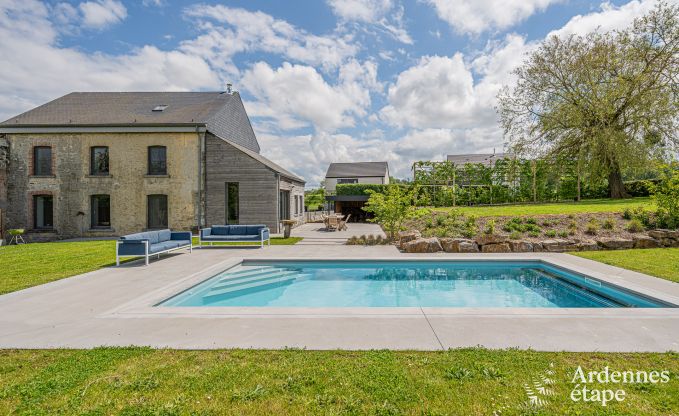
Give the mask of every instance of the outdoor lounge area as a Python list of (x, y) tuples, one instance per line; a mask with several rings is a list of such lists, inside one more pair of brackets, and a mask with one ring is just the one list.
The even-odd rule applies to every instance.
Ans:
[(120, 259), (126, 257), (143, 257), (146, 265), (148, 266), (150, 257), (155, 254), (159, 259), (161, 254), (169, 253), (173, 251), (188, 248), (192, 253), (192, 236), (190, 231), (181, 231), (179, 232), (166, 229), (164, 230), (143, 232), (122, 236), (116, 243), (116, 265), (120, 266)]
[(199, 233), (199, 247), (206, 243), (210, 245), (219, 242), (259, 242), (262, 249), (266, 241), (269, 246), (271, 244), (269, 228), (265, 225), (214, 225), (211, 227), (201, 229)]

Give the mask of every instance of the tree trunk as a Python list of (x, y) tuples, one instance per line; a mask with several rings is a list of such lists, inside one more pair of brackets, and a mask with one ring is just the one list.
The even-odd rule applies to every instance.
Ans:
[(619, 167), (616, 166), (611, 168), (608, 177), (609, 196), (614, 199), (628, 198), (629, 194), (626, 193), (621, 173)]

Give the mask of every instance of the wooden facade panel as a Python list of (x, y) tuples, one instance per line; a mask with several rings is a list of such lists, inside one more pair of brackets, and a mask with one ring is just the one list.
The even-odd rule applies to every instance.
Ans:
[(226, 217), (225, 183), (230, 182), (237, 182), (239, 186), (239, 223), (244, 224), (265, 224), (275, 233), (278, 229), (278, 209), (277, 205), (278, 187), (277, 174), (266, 166), (243, 153), (223, 140), (210, 134), (206, 134), (206, 225), (225, 224)]

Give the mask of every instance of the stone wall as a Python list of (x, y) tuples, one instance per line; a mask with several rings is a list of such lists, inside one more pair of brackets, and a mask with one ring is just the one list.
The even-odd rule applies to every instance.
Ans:
[[(6, 228), (33, 228), (32, 207), (32, 196), (38, 194), (51, 194), (54, 198), (54, 232), (28, 234), (32, 240), (63, 238), (121, 235), (144, 230), (147, 226), (147, 194), (168, 194), (168, 217), (170, 229), (190, 229), (198, 225), (198, 166), (200, 142), (196, 133), (90, 133), (64, 134), (8, 134), (11, 167), (8, 175)], [(90, 197), (97, 194), (108, 194), (111, 198), (111, 228), (107, 230), (90, 230)], [(32, 150), (34, 146), (52, 146), (53, 177), (36, 177), (32, 175)], [(167, 176), (147, 177), (147, 147), (153, 145), (167, 146)], [(109, 146), (110, 176), (90, 176), (90, 150), (92, 146)]]
[(6, 223), (5, 213), (7, 209), (8, 200), (7, 199), (7, 191), (8, 181), (7, 174), (9, 166), (9, 143), (4, 135), (0, 135), (0, 240), (3, 239), (4, 233), (7, 228)]
[(453, 253), (475, 253), (479, 252), (490, 253), (531, 252), (562, 252), (642, 248), (679, 247), (679, 230), (651, 230), (646, 234), (641, 233), (629, 238), (617, 238), (605, 237), (588, 240), (562, 239), (547, 239), (540, 241), (513, 240), (506, 236), (496, 235), (483, 235), (474, 239), (456, 238), (422, 238), (419, 231), (400, 232), (398, 244), (403, 251), (413, 253), (429, 253), (442, 251)]

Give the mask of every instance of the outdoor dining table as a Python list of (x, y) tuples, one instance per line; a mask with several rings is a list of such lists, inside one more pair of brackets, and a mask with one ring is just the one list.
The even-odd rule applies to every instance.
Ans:
[(339, 221), (338, 222), (344, 218), (345, 216), (346, 215), (338, 214), (328, 214), (330, 215), (325, 215), (323, 218), (324, 224), (328, 229), (329, 225), (329, 218), (331, 218), (332, 217), (337, 219)]

